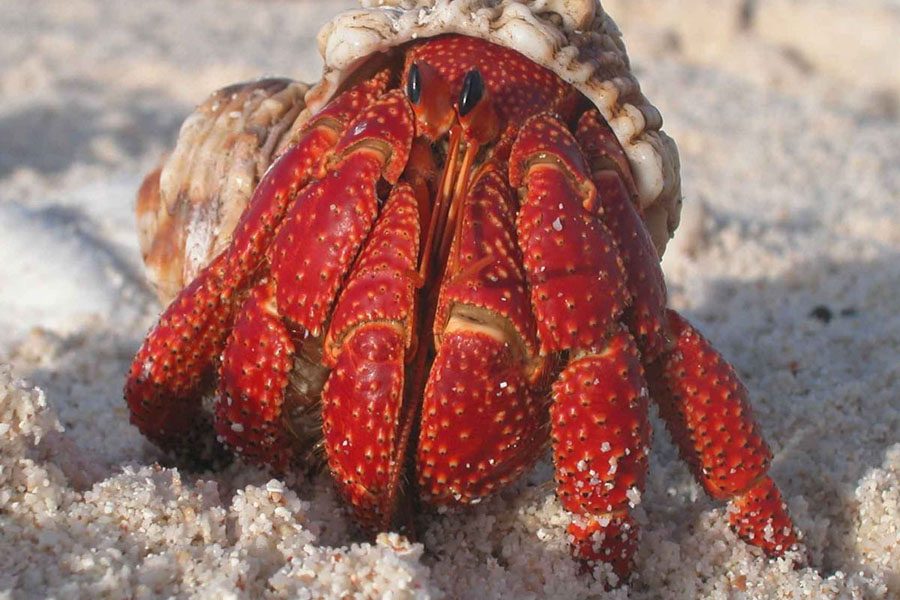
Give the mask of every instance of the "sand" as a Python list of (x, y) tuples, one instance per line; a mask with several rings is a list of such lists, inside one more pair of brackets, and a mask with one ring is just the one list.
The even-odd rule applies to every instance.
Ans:
[(0, 3), (0, 366), (0, 598), (298, 597), (303, 598), (900, 598), (900, 225), (895, 212), (900, 196), (900, 127), (896, 62), (900, 12), (891, 0), (845, 3), (828, 0), (686, 1), (609, 1), (606, 7), (620, 22), (645, 91), (656, 102), (681, 150), (685, 201), (684, 221), (664, 260), (673, 305), (686, 314), (732, 360), (752, 393), (755, 413), (775, 454), (773, 469), (811, 556), (811, 567), (792, 571), (787, 560), (767, 560), (730, 533), (724, 507), (706, 498), (678, 457), (656, 418), (650, 478), (638, 510), (644, 533), (636, 575), (629, 584), (606, 594), (601, 583), (577, 574), (562, 533), (566, 518), (553, 496), (547, 459), (501, 496), (460, 514), (422, 515), (420, 544), (389, 533), (370, 541), (346, 518), (324, 474), (280, 480), (238, 461), (223, 470), (200, 473), (174, 467), (130, 425), (120, 391), (129, 360), (160, 310), (143, 277), (132, 217), (133, 194), (143, 174), (173, 142), (179, 123), (209, 91), (231, 82), (276, 73), (310, 81), (320, 68), (313, 35), (326, 16), (347, 3), (199, 1), (193, 3), (50, 0)]

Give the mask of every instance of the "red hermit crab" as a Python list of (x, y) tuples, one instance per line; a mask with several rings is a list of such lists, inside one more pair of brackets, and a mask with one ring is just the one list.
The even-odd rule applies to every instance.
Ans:
[[(680, 191), (676, 148), (633, 77), (616, 26), (594, 1), (402, 0), (344, 13), (325, 27), (319, 40), (326, 66), (322, 80), (312, 88), (284, 80), (266, 80), (220, 90), (185, 123), (175, 153), (143, 185), (137, 205), (145, 259), (162, 298), (173, 298), (135, 357), (124, 391), (134, 424), (159, 446), (189, 453), (213, 438), (249, 459), (286, 471), (308, 459), (311, 447), (321, 447), (337, 488), (360, 522), (377, 530), (395, 526), (400, 504), (471, 505), (518, 477), (551, 445), (558, 499), (572, 517), (569, 530), (576, 558), (610, 563), (620, 576), (629, 574), (638, 536), (629, 508), (644, 486), (649, 439), (648, 403), (652, 398), (695, 475), (710, 495), (731, 502), (730, 521), (742, 538), (777, 557), (797, 542), (778, 490), (767, 473), (771, 455), (751, 416), (745, 389), (732, 368), (684, 318), (668, 308), (659, 258), (678, 221)], [(203, 410), (201, 397), (214, 391), (213, 415)]]

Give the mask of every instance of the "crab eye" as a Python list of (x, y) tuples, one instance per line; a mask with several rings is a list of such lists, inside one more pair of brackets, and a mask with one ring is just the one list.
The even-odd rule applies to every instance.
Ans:
[(419, 102), (421, 94), (421, 82), (420, 73), (418, 65), (415, 63), (410, 67), (407, 78), (406, 94), (411, 102), (416, 105)]
[(468, 72), (465, 76), (458, 104), (460, 116), (464, 116), (472, 110), (482, 98), (484, 91), (484, 83), (481, 75), (478, 70), (473, 70)]

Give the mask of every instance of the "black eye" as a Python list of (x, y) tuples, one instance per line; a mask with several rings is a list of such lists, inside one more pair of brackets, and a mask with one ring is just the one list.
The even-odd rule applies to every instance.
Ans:
[(478, 70), (472, 70), (466, 74), (463, 83), (462, 89), (459, 100), (459, 112), (460, 116), (465, 116), (475, 107), (482, 97), (484, 92), (484, 83), (481, 75)]
[(411, 102), (415, 104), (419, 102), (421, 94), (421, 83), (420, 74), (418, 66), (414, 63), (410, 68), (408, 73), (406, 89), (406, 94)]

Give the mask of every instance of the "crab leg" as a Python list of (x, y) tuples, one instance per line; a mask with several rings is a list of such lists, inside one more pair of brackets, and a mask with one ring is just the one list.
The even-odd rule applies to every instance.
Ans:
[[(336, 162), (328, 174), (303, 190), (290, 210), (272, 246), (271, 276), (256, 286), (243, 306), (225, 350), (221, 374), (222, 385), (216, 408), (218, 435), (231, 446), (240, 448), (250, 457), (283, 469), (291, 457), (292, 448), (285, 427), (282, 408), (295, 348), (292, 339), (317, 335), (323, 326), (336, 290), (378, 211), (375, 187), (381, 176), (396, 182), (397, 170), (406, 164), (412, 137), (411, 113), (401, 95), (390, 93), (384, 95), (351, 123), (335, 147)], [(317, 252), (307, 240), (317, 240), (328, 245), (322, 252)], [(319, 262), (323, 254), (335, 259), (328, 270)], [(298, 323), (301, 329), (291, 331), (286, 323)], [(290, 314), (302, 316), (290, 320)]]
[(772, 456), (752, 416), (746, 389), (729, 363), (677, 312), (668, 310), (668, 321), (675, 339), (675, 348), (648, 369), (652, 394), (684, 460), (688, 463), (695, 477), (712, 498), (730, 500), (729, 519), (732, 526), (745, 541), (761, 548), (770, 556), (780, 556), (797, 545), (797, 536), (779, 491), (767, 473)]
[[(696, 478), (712, 497), (731, 500), (730, 522), (743, 539), (762, 548), (770, 555), (779, 555), (796, 544), (796, 536), (777, 487), (767, 474), (770, 454), (751, 416), (745, 389), (728, 363), (676, 312), (665, 309), (666, 290), (655, 247), (634, 206), (628, 199), (634, 189), (627, 161), (614, 135), (595, 109), (585, 113), (579, 121), (576, 137), (591, 164), (602, 212), (601, 217), (613, 235), (628, 273), (628, 285), (633, 301), (626, 314), (626, 321), (639, 346), (654, 398), (684, 460), (691, 466)], [(714, 422), (724, 428), (712, 429)], [(771, 533), (766, 533), (768, 524), (772, 526)]]
[(420, 230), (419, 200), (411, 186), (403, 181), (394, 188), (336, 305), (325, 343), (327, 361), (333, 369), (322, 393), (323, 432), (328, 463), (338, 489), (363, 524), (385, 529), (390, 526), (404, 460), (408, 431), (403, 425), (411, 416), (404, 408), (405, 363), (412, 349)]
[(532, 389), (532, 378), (540, 369), (536, 348), (535, 326), (526, 291), (520, 255), (515, 244), (515, 201), (511, 190), (497, 169), (482, 171), (465, 198), (458, 217), (462, 224), (451, 248), (434, 324), (437, 353), (425, 391), (416, 461), (418, 483), (424, 498), (434, 504), (474, 503), (522, 473), (535, 461), (546, 440), (546, 405)]
[(317, 176), (329, 151), (352, 116), (376, 97), (387, 84), (387, 72), (342, 95), (306, 125), (297, 144), (285, 152), (271, 167), (256, 189), (227, 249), (210, 263), (191, 284), (184, 288), (162, 314), (139, 350), (131, 366), (125, 388), (125, 397), (131, 411), (131, 420), (147, 437), (165, 448), (192, 451), (196, 445), (195, 436), (209, 429), (208, 419), (202, 413), (199, 398), (208, 386), (216, 360), (223, 350), (232, 323), (238, 295), (248, 284), (274, 234), (276, 228), (296, 193)]
[(625, 267), (626, 283), (632, 301), (623, 317), (640, 350), (644, 364), (649, 363), (668, 349), (670, 343), (667, 337), (666, 310), (667, 293), (659, 258), (652, 240), (635, 206), (630, 199), (636, 192), (626, 157), (613, 133), (595, 108), (584, 113), (579, 120), (575, 136), (592, 170), (592, 180), (597, 190), (597, 205), (595, 209), (612, 236)]
[(644, 490), (650, 427), (647, 415), (647, 392), (635, 342), (618, 322), (629, 300), (623, 264), (610, 231), (598, 217), (596, 191), (574, 138), (558, 118), (544, 112), (524, 122), (510, 155), (510, 183), (520, 188), (523, 198), (517, 226), (543, 353), (568, 353), (570, 361), (553, 387), (551, 423), (558, 498), (574, 518), (569, 528), (575, 554), (589, 563), (598, 560), (610, 563), (620, 578), (628, 575), (637, 541), (637, 527), (629, 512)]

